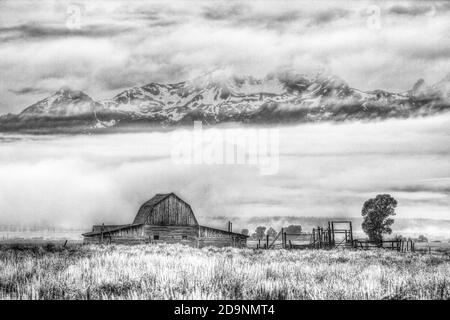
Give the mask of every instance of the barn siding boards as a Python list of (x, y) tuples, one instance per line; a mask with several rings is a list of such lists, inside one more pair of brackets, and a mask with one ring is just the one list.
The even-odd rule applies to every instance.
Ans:
[(133, 224), (127, 225), (97, 225), (93, 227), (93, 231), (83, 234), (85, 243), (126, 243), (130, 244), (139, 243), (156, 243), (160, 242), (171, 243), (180, 243), (198, 247), (211, 246), (226, 247), (224, 246), (245, 247), (246, 245), (247, 236), (241, 234), (199, 225), (189, 204), (184, 201), (173, 193), (167, 194), (158, 194), (141, 206), (134, 220)]
[(102, 241), (101, 236), (94, 236), (90, 237), (85, 237), (84, 242), (86, 244), (138, 244), (142, 244), (147, 242), (147, 239), (142, 237), (126, 237), (108, 236), (104, 236)]
[(246, 241), (247, 237), (244, 235), (213, 228), (204, 226), (200, 226), (199, 231), (199, 247), (209, 246), (226, 247), (224, 246), (242, 247), (246, 247)]
[(199, 225), (190, 206), (180, 198), (174, 194), (165, 194), (167, 195), (158, 194), (150, 200), (145, 203), (140, 209), (133, 223), (143, 223), (155, 225), (185, 225), (194, 226)]
[(104, 231), (108, 231), (113, 229), (117, 229), (118, 228), (128, 226), (126, 225), (94, 225), (92, 229), (93, 232), (99, 232), (103, 230)]
[(144, 225), (144, 232), (146, 236), (150, 240), (154, 240), (154, 235), (159, 236), (159, 241), (182, 241), (184, 236), (190, 241), (197, 241), (198, 227), (188, 226), (164, 226), (148, 225)]

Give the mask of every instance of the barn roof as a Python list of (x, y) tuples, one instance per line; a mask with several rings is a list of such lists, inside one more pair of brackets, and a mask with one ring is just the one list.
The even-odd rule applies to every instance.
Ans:
[(220, 229), (212, 227), (200, 225), (200, 228), (210, 229), (221, 232), (227, 234), (232, 234), (240, 236), (247, 237), (248, 239), (249, 235), (241, 234), (243, 233), (238, 233), (230, 231)]
[[(103, 234), (129, 228), (139, 226), (143, 224), (144, 223), (132, 223), (134, 224), (122, 225), (115, 228), (111, 228), (106, 230), (103, 230)], [(91, 236), (98, 235), (102, 233), (102, 231), (94, 231), (90, 232), (82, 234), (84, 236)]]
[[(155, 206), (168, 197), (172, 195), (184, 203), (190, 208), (190, 205), (174, 193), (170, 193), (162, 194), (157, 194), (141, 206), (133, 222), (134, 223), (145, 223), (146, 217), (146, 211), (151, 211), (154, 206)], [(194, 219), (198, 225), (198, 223), (194, 215)], [(148, 210), (141, 210), (145, 208), (150, 209)]]
[(141, 210), (145, 207), (149, 208), (150, 209), (159, 203), (172, 194), (173, 193), (170, 193), (166, 194), (157, 194), (149, 200), (142, 205), (137, 214), (135, 218), (133, 223), (143, 223), (145, 222), (146, 214), (144, 210)]

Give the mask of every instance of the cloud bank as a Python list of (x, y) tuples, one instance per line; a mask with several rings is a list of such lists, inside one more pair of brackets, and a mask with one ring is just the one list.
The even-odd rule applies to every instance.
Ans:
[(447, 2), (431, 1), (422, 2), (414, 1), (395, 2), (383, 1), (187, 1), (118, 1), (1, 1), (0, 6), (0, 113), (16, 112), (66, 85), (86, 92), (95, 99), (106, 98), (128, 87), (153, 82), (173, 82), (195, 77), (209, 71), (224, 68), (238, 74), (261, 76), (279, 69), (289, 69), (308, 74), (323, 70), (334, 73), (359, 89), (383, 89), (398, 91), (410, 89), (417, 79), (423, 78), (430, 83), (438, 81), (449, 72), (450, 58), (450, 7)]
[(48, 224), (60, 227), (77, 227), (88, 228), (95, 223), (129, 223), (134, 217), (140, 205), (156, 193), (175, 192), (190, 203), (200, 221), (207, 225), (222, 227), (214, 217), (236, 220), (235, 229), (248, 228), (253, 229), (252, 218), (295, 217), (358, 217), (365, 200), (379, 193), (391, 193), (398, 201), (398, 218), (411, 218), (450, 219), (448, 211), (450, 203), (450, 148), (448, 142), (449, 115), (421, 119), (391, 120), (375, 123), (329, 124), (309, 124), (280, 128), (279, 172), (274, 175), (262, 175), (256, 166), (238, 165), (175, 164), (171, 159), (172, 133), (148, 133), (113, 135), (53, 137), (0, 136), (0, 219), (3, 224)]

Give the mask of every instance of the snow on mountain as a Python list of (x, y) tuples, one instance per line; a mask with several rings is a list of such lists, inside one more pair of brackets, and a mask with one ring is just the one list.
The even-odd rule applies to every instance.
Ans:
[[(450, 91), (450, 75), (429, 88), (421, 79), (407, 93), (395, 93), (379, 90), (365, 92), (352, 88), (340, 78), (332, 75), (319, 74), (313, 77), (286, 72), (269, 74), (261, 80), (250, 76), (238, 76), (215, 72), (191, 80), (172, 84), (150, 83), (144, 86), (130, 88), (107, 100), (95, 101), (83, 92), (63, 88), (49, 97), (38, 102), (27, 108), (16, 116), (12, 115), (0, 117), (0, 127), (20, 127), (20, 121), (25, 121), (27, 127), (42, 125), (42, 121), (35, 125), (32, 119), (49, 118), (63, 126), (83, 123), (88, 127), (97, 129), (136, 122), (152, 123), (159, 125), (185, 124), (197, 119), (211, 124), (227, 121), (250, 122), (273, 122), (342, 120), (351, 119), (371, 119), (393, 117), (405, 117), (415, 114), (425, 114), (447, 110)], [(73, 119), (68, 123), (67, 118)]]
[(21, 117), (41, 117), (45, 116), (50, 117), (61, 117), (74, 116), (93, 112), (95, 102), (87, 95), (80, 91), (74, 91), (66, 87), (65, 86), (49, 97), (42, 100), (23, 110), (19, 115)]
[(450, 73), (440, 81), (432, 86), (431, 89), (438, 93), (445, 99), (446, 99), (450, 100)]

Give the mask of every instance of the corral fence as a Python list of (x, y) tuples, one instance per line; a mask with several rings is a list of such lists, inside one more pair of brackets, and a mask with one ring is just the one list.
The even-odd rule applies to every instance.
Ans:
[(275, 237), (271, 238), (267, 235), (262, 239), (258, 239), (255, 246), (258, 249), (274, 249), (278, 248), (291, 249), (320, 249), (343, 248), (350, 248), (366, 250), (377, 249), (388, 249), (400, 252), (415, 252), (415, 242), (412, 240), (397, 239), (389, 240), (385, 240), (378, 242), (360, 239), (354, 239), (353, 234), (352, 221), (329, 221), (326, 228), (322, 227), (313, 228), (311, 233), (302, 232), (298, 233), (289, 232), (289, 229), (282, 228), (280, 232)]
[(400, 252), (415, 252), (415, 242), (411, 240), (393, 239), (395, 240), (384, 240), (379, 242), (375, 242), (367, 240), (359, 240), (357, 239), (353, 241), (353, 247), (357, 249), (367, 250), (376, 249), (381, 249), (379, 248), (393, 250)]

